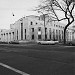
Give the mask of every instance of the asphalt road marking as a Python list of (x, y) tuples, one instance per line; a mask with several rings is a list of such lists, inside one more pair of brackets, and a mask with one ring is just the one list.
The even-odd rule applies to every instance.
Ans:
[(5, 64), (1, 63), (0, 64), (0, 65), (13, 71), (22, 75), (31, 75), (24, 72), (14, 68)]

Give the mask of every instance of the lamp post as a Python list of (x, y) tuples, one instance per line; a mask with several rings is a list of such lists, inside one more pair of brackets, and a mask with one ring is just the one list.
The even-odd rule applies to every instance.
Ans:
[(39, 11), (38, 12), (38, 13), (42, 13), (43, 17), (44, 21), (44, 25), (45, 35), (45, 41), (46, 39), (46, 32), (45, 21), (45, 15), (47, 14), (43, 14), (43, 12)]

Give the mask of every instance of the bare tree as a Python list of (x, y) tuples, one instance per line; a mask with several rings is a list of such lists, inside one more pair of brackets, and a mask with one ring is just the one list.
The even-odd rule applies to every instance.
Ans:
[[(64, 45), (66, 42), (66, 30), (68, 27), (69, 26), (74, 22), (74, 10), (75, 4), (75, 0), (43, 0), (43, 2), (38, 6), (37, 11), (40, 10), (40, 11), (44, 11), (51, 15), (54, 19), (54, 21), (59, 21), (66, 20), (67, 22), (66, 26), (65, 24), (64, 33)], [(61, 17), (63, 18), (59, 18), (57, 11), (59, 12), (63, 12), (64, 16)]]

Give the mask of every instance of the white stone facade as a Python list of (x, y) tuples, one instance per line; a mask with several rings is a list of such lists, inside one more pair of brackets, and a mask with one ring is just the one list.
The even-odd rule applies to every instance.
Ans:
[(1, 34), (1, 40), (2, 42), (6, 42), (15, 41), (15, 29), (11, 29), (9, 30), (3, 30), (0, 32)]
[[(41, 17), (32, 15), (30, 16), (24, 17), (20, 19), (13, 24), (10, 25), (10, 29), (8, 30), (4, 30), (0, 31), (0, 33), (1, 37), (0, 37), (2, 42), (6, 42), (17, 41), (34, 41), (41, 40), (45, 40), (45, 29), (46, 27), (46, 39), (49, 40), (57, 40), (62, 42), (64, 37), (63, 38), (64, 32), (64, 27), (65, 25), (61, 23), (57, 22), (48, 22), (46, 21), (45, 23), (45, 28), (44, 26), (44, 21), (39, 18)], [(67, 33), (66, 38), (67, 41), (72, 41), (74, 39), (73, 30), (75, 30), (71, 27), (67, 29)]]

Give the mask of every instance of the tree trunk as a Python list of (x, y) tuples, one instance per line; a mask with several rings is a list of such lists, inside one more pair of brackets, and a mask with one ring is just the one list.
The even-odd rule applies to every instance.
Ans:
[(65, 45), (66, 43), (66, 29), (68, 28), (65, 28), (64, 31), (64, 40), (63, 41)]
[(66, 31), (68, 27), (71, 23), (71, 22), (67, 24), (64, 29), (64, 41), (63, 39), (65, 45), (66, 43)]
[(67, 24), (64, 29), (64, 40), (63, 41), (65, 45), (66, 43), (66, 32), (67, 28), (71, 23), (71, 22)]
[(70, 20), (66, 26), (65, 25), (64, 32), (64, 40), (63, 41), (65, 45), (66, 43), (66, 33), (67, 27), (73, 23), (74, 21), (74, 17), (73, 19), (70, 23)]

